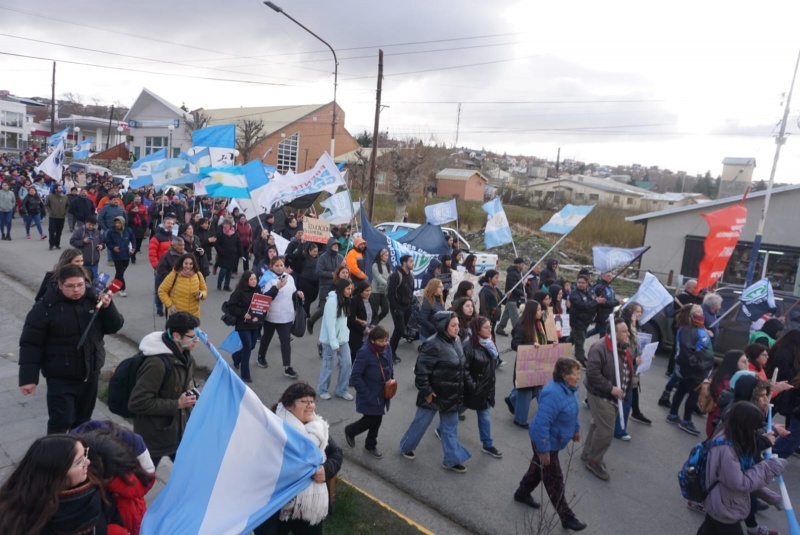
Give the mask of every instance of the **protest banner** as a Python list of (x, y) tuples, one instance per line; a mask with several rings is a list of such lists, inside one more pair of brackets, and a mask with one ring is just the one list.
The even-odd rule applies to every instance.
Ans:
[(271, 297), (261, 294), (255, 293), (252, 298), (251, 303), (248, 309), (248, 314), (263, 319), (268, 312), (272, 301)]
[(330, 223), (326, 221), (315, 218), (308, 217), (304, 217), (303, 220), (304, 240), (312, 242), (326, 244), (331, 237), (330, 230)]
[(434, 278), (441, 280), (443, 285), (444, 289), (448, 290), (453, 288), (453, 278), (451, 273), (446, 273), (442, 274), (437, 274)]
[(531, 345), (522, 345), (518, 347), (516, 361), (515, 387), (519, 389), (545, 385), (552, 377), (554, 366), (558, 359), (564, 357), (572, 358), (572, 346), (568, 344), (551, 344), (538, 347)]
[(544, 324), (545, 329), (545, 333), (548, 341), (553, 342), (558, 341), (559, 336), (558, 332), (558, 328), (554, 316), (552, 307), (549, 307), (547, 313)]

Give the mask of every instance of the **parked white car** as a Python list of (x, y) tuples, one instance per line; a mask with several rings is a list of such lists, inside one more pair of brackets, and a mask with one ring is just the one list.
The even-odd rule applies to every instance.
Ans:
[[(457, 240), (460, 249), (464, 251), (465, 255), (473, 253), (476, 257), (476, 269), (479, 274), (489, 269), (497, 269), (499, 259), (497, 255), (480, 251), (475, 251), (471, 249), (470, 245), (455, 229), (447, 227), (441, 227), (443, 232), (448, 236), (452, 236)], [(385, 233), (394, 239), (399, 239), (409, 232), (419, 227), (419, 224), (398, 222), (384, 222), (375, 226), (376, 229)]]

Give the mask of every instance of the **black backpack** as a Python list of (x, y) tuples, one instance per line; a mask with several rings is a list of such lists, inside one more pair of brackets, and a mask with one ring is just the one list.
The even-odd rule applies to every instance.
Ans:
[[(128, 408), (128, 404), (131, 393), (136, 383), (139, 370), (144, 360), (149, 357), (140, 352), (122, 361), (116, 368), (109, 382), (108, 401), (108, 406), (110, 411), (115, 414), (123, 417), (130, 418), (135, 415)], [(162, 388), (172, 373), (172, 367), (166, 355), (156, 355), (161, 358), (164, 363), (165, 369), (165, 374), (161, 384)]]
[(221, 304), (221, 311), (224, 313), (221, 317), (222, 322), (228, 326), (235, 326), (237, 319), (230, 313), (229, 308), (229, 303), (226, 301)]

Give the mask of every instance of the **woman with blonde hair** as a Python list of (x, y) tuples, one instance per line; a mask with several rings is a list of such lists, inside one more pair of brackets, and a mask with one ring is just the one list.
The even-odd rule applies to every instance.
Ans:
[(424, 340), (436, 333), (436, 329), (433, 322), (433, 317), (437, 312), (445, 310), (443, 298), (443, 285), (440, 279), (431, 279), (424, 289), (422, 302), (418, 316), (418, 326), (420, 338)]

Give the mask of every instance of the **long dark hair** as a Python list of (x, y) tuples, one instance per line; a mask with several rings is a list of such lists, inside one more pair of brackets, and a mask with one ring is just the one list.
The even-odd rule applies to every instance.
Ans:
[(475, 264), (478, 258), (473, 254), (469, 254), (465, 259), (463, 263), (464, 267), (467, 272), (472, 273), (476, 271)]
[(108, 480), (114, 477), (120, 478), (129, 485), (135, 484), (127, 479), (127, 475), (134, 475), (143, 485), (147, 486), (155, 476), (144, 470), (129, 445), (116, 435), (116, 430), (107, 428), (100, 428), (80, 435), (82, 440), (90, 449), (89, 453), (90, 463), (89, 470), (94, 472), (100, 480)]
[(353, 284), (350, 279), (340, 279), (335, 285), (335, 289), (337, 301), (337, 316), (349, 316), (350, 312), (350, 306), (352, 295), (349, 297), (344, 297), (344, 290)]
[(747, 345), (744, 349), (744, 351), (750, 364), (758, 370), (761, 368), (757, 361), (761, 354), (768, 351), (767, 347), (761, 344), (757, 343)]
[[(454, 301), (450, 309), (455, 313), (459, 320), (459, 323), (462, 329), (466, 329), (471, 321), (477, 316), (474, 309), (474, 303), (471, 299), (466, 297), (462, 297)], [(468, 302), (473, 302), (473, 312), (472, 316), (466, 316), (463, 310), (464, 305)]]
[(248, 270), (243, 272), (241, 277), (237, 284), (235, 290), (240, 291), (247, 291), (251, 289), (249, 286), (249, 279), (255, 272)]
[(548, 286), (548, 290), (551, 297), (551, 304), (553, 308), (553, 314), (562, 314), (563, 312), (561, 301), (558, 297), (558, 293), (562, 293), (563, 298), (563, 288), (557, 284), (553, 284)]
[(67, 474), (74, 461), (76, 446), (81, 441), (78, 437), (62, 434), (45, 436), (38, 439), (31, 445), (23, 458), (0, 489), (0, 533), (39, 533), (59, 508), (59, 496), (68, 486)]
[(199, 271), (198, 262), (194, 254), (190, 253), (184, 253), (177, 259), (173, 267), (173, 271), (178, 272), (182, 271), (183, 263), (186, 259), (191, 259), (193, 262), (193, 270), (196, 275)]
[(470, 338), (470, 342), (473, 348), (477, 348), (481, 346), (479, 332), (484, 325), (490, 321), (487, 318), (482, 316), (477, 316), (470, 321), (469, 326), (471, 333)]
[(744, 352), (740, 350), (729, 350), (725, 354), (721, 363), (713, 374), (710, 385), (710, 390), (712, 394), (716, 391), (717, 387), (726, 380), (729, 380), (738, 370), (738, 362)]
[(767, 375), (771, 377), (774, 369), (777, 366), (780, 353), (786, 352), (792, 356), (792, 364), (795, 370), (800, 371), (800, 329), (791, 329), (783, 334), (769, 350), (770, 357), (765, 368)]
[(764, 415), (759, 408), (747, 401), (738, 401), (733, 405), (724, 422), (724, 429), (725, 437), (730, 440), (734, 448), (740, 456), (746, 456), (756, 460), (759, 450), (756, 440), (756, 431), (760, 429), (764, 422)]
[(536, 319), (537, 312), (541, 307), (540, 302), (533, 300), (527, 300), (525, 307), (519, 323), (522, 330), (523, 344), (546, 343), (547, 340), (542, 319)]
[(454, 295), (454, 301), (462, 298), (468, 298), (466, 294), (469, 290), (474, 289), (474, 285), (472, 282), (464, 280), (466, 281), (461, 281), (457, 287), (456, 291)]
[(374, 260), (373, 264), (377, 264), (378, 269), (379, 273), (384, 274), (384, 264), (388, 273), (389, 269), (388, 264), (382, 261), (381, 258), (384, 252), (388, 252), (386, 248), (380, 250), (380, 251), (376, 256)]

